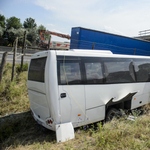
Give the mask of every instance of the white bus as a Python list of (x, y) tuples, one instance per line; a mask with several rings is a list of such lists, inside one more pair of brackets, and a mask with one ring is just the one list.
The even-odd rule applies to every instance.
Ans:
[(95, 122), (109, 119), (113, 115), (114, 111), (117, 111), (121, 109), (130, 110), (137, 108), (150, 102), (150, 57), (139, 56), (119, 55), (113, 54), (109, 51), (91, 50), (80, 50), (58, 51), (50, 50), (48, 51), (39, 52), (32, 55), (28, 71), (28, 76), (27, 85), (30, 103), (30, 107), (34, 118), (37, 122), (46, 128), (51, 130), (56, 131), (57, 142), (62, 142), (74, 138), (74, 128)]

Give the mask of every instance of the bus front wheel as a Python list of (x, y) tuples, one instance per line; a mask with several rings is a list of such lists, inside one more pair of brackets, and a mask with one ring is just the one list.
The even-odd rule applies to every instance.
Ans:
[(111, 108), (107, 111), (106, 115), (105, 122), (108, 122), (115, 118), (119, 118), (120, 116), (120, 111), (115, 108)]

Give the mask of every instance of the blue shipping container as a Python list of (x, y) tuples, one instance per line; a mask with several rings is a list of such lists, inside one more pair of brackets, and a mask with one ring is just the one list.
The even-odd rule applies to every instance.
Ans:
[(133, 55), (133, 54), (137, 55), (141, 55), (150, 56), (150, 42), (134, 38), (127, 37), (119, 35), (112, 34), (104, 32), (88, 29), (80, 27), (74, 27), (76, 28), (72, 28), (71, 36), (71, 40), (70, 49), (92, 49), (93, 45), (93, 43), (95, 43), (94, 50), (109, 50), (113, 52), (115, 54), (122, 54)]

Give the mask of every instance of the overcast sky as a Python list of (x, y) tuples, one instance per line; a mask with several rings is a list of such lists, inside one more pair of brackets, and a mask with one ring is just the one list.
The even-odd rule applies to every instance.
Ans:
[[(7, 18), (14, 16), (21, 19), (22, 24), (26, 18), (30, 17), (34, 18), (37, 24), (38, 25), (43, 24), (48, 30), (63, 33), (71, 35), (71, 27), (82, 27), (116, 34), (133, 37), (138, 35), (139, 31), (144, 30), (150, 29), (150, 0), (92, 0), (0, 0), (0, 14), (4, 15)], [(57, 38), (56, 36), (52, 36), (52, 40), (61, 41), (65, 39)]]

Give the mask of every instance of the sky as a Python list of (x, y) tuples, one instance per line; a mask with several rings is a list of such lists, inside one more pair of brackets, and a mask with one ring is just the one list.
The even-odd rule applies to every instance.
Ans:
[[(132, 37), (138, 36), (139, 32), (145, 30), (150, 29), (150, 0), (0, 0), (0, 14), (4, 15), (7, 18), (14, 16), (21, 19), (22, 24), (25, 20), (25, 19), (30, 17), (34, 19), (38, 26), (42, 24), (46, 27), (47, 30), (71, 35), (71, 31), (72, 27), (80, 27), (117, 34), (120, 35)], [(52, 41), (68, 41), (67, 39), (63, 39), (52, 35)]]

